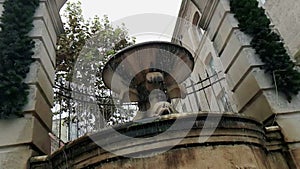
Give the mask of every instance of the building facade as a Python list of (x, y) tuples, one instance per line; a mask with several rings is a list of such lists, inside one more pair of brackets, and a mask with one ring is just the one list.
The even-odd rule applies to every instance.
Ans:
[[(207, 73), (214, 74), (222, 74), (218, 77), (224, 78), (219, 88), (215, 86), (211, 93), (215, 93), (216, 99), (212, 100), (210, 104), (216, 104), (222, 107), (222, 102), (227, 102), (231, 111), (244, 115), (250, 116), (263, 123), (266, 129), (271, 126), (279, 128), (284, 137), (285, 144), (288, 152), (296, 165), (300, 168), (300, 132), (296, 130), (300, 120), (299, 106), (300, 100), (300, 95), (293, 96), (292, 101), (288, 102), (282, 93), (278, 92), (272, 81), (274, 77), (265, 73), (261, 67), (265, 65), (256, 54), (254, 49), (250, 45), (251, 38), (239, 30), (238, 22), (230, 10), (230, 5), (229, 0), (183, 0), (180, 9), (177, 23), (174, 32), (172, 41), (188, 48), (194, 55), (196, 65), (193, 74), (203, 74)], [(292, 60), (298, 60), (300, 48), (298, 38), (300, 32), (298, 28), (300, 24), (299, 19), (300, 13), (297, 7), (300, 3), (292, 0), (284, 1), (259, 1), (259, 5), (263, 7), (271, 21), (272, 29), (282, 36), (285, 46)], [(198, 93), (199, 100), (206, 97)], [(188, 95), (190, 101), (192, 96)]]

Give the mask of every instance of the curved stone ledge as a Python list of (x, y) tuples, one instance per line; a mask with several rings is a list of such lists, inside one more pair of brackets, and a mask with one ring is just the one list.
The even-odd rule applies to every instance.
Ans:
[[(177, 168), (185, 168), (199, 166), (205, 166), (215, 168), (226, 166), (233, 166), (248, 167), (243, 165), (248, 164), (257, 168), (268, 168), (267, 158), (265, 144), (265, 134), (261, 124), (251, 118), (235, 114), (189, 113), (191, 114), (175, 114), (163, 116), (153, 121), (138, 123), (129, 123), (114, 127), (114, 129), (105, 129), (97, 133), (82, 137), (68, 144), (43, 160), (38, 160), (32, 159), (32, 168), (42, 164), (44, 168), (105, 168), (153, 168), (153, 165), (159, 165), (159, 168), (172, 168), (170, 163), (173, 159)], [(103, 143), (107, 143), (104, 148), (110, 147), (110, 153), (96, 144), (97, 139), (103, 140)], [(120, 138), (114, 131), (131, 137)], [(208, 125), (205, 130), (208, 135), (202, 133), (206, 121)], [(214, 129), (214, 124), (218, 124), (216, 128), (210, 135), (208, 131)], [(222, 163), (217, 162), (209, 164), (209, 161), (213, 162), (215, 159), (222, 161)], [(193, 128), (189, 129), (187, 123), (191, 123)], [(133, 137), (140, 138), (135, 140), (130, 139)], [(174, 127), (175, 122), (180, 125)], [(170, 145), (177, 143), (174, 147)], [(140, 157), (138, 158), (127, 158), (129, 157)], [(219, 123), (216, 123), (220, 119)]]

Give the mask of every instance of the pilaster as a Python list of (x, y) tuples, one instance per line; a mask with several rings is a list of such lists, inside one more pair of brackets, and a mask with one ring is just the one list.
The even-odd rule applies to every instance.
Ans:
[[(28, 162), (30, 157), (38, 155), (50, 154), (50, 138), (48, 134), (52, 128), (52, 115), (51, 108), (53, 105), (53, 88), (55, 72), (55, 48), (58, 35), (63, 32), (63, 28), (60, 16), (59, 15), (59, 11), (66, 0), (40, 0), (40, 4), (34, 16), (34, 28), (29, 34), (35, 42), (34, 54), (33, 58), (37, 60), (31, 65), (30, 70), (25, 81), (30, 87), (28, 98), (28, 103), (24, 108), (24, 117), (13, 119), (6, 119), (0, 120), (0, 165), (2, 168), (17, 169), (25, 169), (29, 167)], [(0, 15), (3, 11), (3, 4), (4, 0), (0, 0)]]
[[(239, 113), (251, 116), (261, 122), (272, 121), (278, 124), (284, 136), (284, 139), (294, 159), (295, 163), (299, 163), (300, 155), (300, 133), (296, 124), (299, 124), (300, 120), (300, 94), (294, 96), (290, 104), (281, 92), (277, 92), (276, 87), (272, 81), (274, 80), (272, 74), (266, 74), (262, 68), (264, 64), (256, 54), (254, 49), (251, 48), (250, 44), (251, 38), (239, 30), (238, 25), (238, 21), (234, 18), (234, 14), (230, 12), (230, 7), (229, 0), (219, 0), (214, 11), (212, 7), (211, 9), (205, 9), (202, 11), (213, 11), (212, 16), (204, 15), (201, 20), (210, 22), (207, 25), (203, 24), (204, 29), (208, 32), (208, 35), (212, 41), (217, 52), (224, 67), (224, 72), (226, 75), (226, 80), (230, 89), (233, 93), (234, 102)], [(284, 38), (289, 36), (286, 32), (290, 32), (287, 26), (279, 25), (277, 26), (280, 13), (274, 14), (271, 15), (271, 20), (274, 21), (275, 27), (283, 27), (283, 29), (278, 32), (283, 32)], [(274, 8), (276, 7), (269, 5), (266, 7), (270, 9), (272, 14), (271, 6)], [(288, 39), (288, 46), (291, 46), (291, 39)], [(276, 8), (281, 8), (278, 5)]]

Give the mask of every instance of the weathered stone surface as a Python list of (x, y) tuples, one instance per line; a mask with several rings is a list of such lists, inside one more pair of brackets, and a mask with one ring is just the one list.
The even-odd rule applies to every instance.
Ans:
[(300, 36), (299, 28), (300, 26), (300, 1), (296, 0), (287, 0), (283, 1), (279, 0), (274, 0), (270, 1), (266, 1), (265, 5), (266, 11), (275, 27), (279, 32), (283, 38), (285, 43), (293, 56), (300, 50), (300, 40), (299, 42)]
[(47, 30), (47, 28), (44, 23), (40, 20), (39, 21), (35, 20), (35, 28), (30, 32), (29, 36), (35, 39), (41, 39), (45, 45), (48, 52), (53, 63), (55, 63), (55, 59), (54, 61), (55, 55), (55, 46), (56, 44), (52, 41), (50, 36)]
[(45, 72), (52, 86), (54, 84), (55, 74), (55, 64), (50, 58), (50, 56), (46, 49), (45, 44), (39, 39), (34, 39), (35, 43), (35, 47), (33, 51), (34, 53), (33, 58), (37, 59), (40, 62), (41, 66)]
[(208, 27), (208, 32), (210, 39), (214, 39), (217, 32), (220, 26), (223, 21), (226, 14), (230, 12), (230, 8), (229, 3), (227, 0), (220, 0), (218, 4), (215, 12)]
[(2, 120), (0, 120), (0, 124), (1, 132), (0, 137), (1, 139), (0, 146), (4, 146), (18, 144), (26, 143), (30, 143), (32, 139), (33, 127), (33, 119), (31, 118), (19, 118), (21, 119)]
[(297, 168), (300, 168), (300, 143), (298, 142), (297, 144), (290, 146), (289, 146), (291, 150), (290, 151), (293, 156), (292, 156), (294, 161)]
[[(55, 48), (57, 37), (63, 30), (62, 23), (59, 14), (59, 10), (66, 0), (41, 0), (40, 5), (36, 12), (33, 24), (35, 25), (29, 35), (36, 41), (34, 52), (36, 54), (32, 57), (37, 59), (37, 61), (31, 65), (30, 72), (25, 81), (30, 85), (29, 103), (24, 108), (24, 118), (11, 119), (5, 120), (0, 120), (0, 169), (27, 169), (29, 166), (28, 159), (33, 156), (46, 154), (50, 154), (50, 139), (47, 132), (51, 131), (52, 121), (52, 116), (51, 107), (53, 103), (53, 90), (55, 58)], [(0, 0), (0, 15), (2, 15), (3, 9), (3, 4), (4, 0)]]
[(268, 168), (268, 166), (263, 159), (256, 159), (256, 156), (264, 156), (264, 152), (256, 147), (252, 147), (241, 145), (237, 145), (233, 146), (229, 145), (224, 145), (222, 146), (196, 147), (194, 148), (182, 148), (178, 149), (162, 154), (152, 157), (140, 159), (130, 159), (120, 160), (104, 164), (95, 168), (100, 169), (115, 169), (122, 168), (126, 169), (135, 168), (152, 169), (155, 165), (155, 168), (160, 169), (172, 169), (176, 168), (181, 169), (201, 169), (205, 168), (216, 169), (222, 168), (226, 169), (233, 168), (246, 168), (261, 169)]
[[(228, 70), (234, 61), (237, 57), (239, 52), (241, 51), (242, 47), (249, 47), (251, 39), (251, 38), (239, 30), (234, 30), (229, 39), (227, 44), (222, 53), (220, 57), (222, 63), (224, 68), (224, 72), (227, 73)], [(220, 52), (219, 50), (218, 52)]]
[(32, 85), (36, 85), (41, 89), (40, 92), (43, 93), (44, 97), (44, 98), (51, 107), (53, 105), (54, 97), (53, 85), (49, 78), (48, 77), (41, 64), (39, 61), (35, 61), (37, 62), (32, 63), (30, 67), (30, 71), (27, 76), (25, 80), (26, 83)]
[(29, 114), (31, 113), (36, 117), (41, 120), (41, 124), (42, 123), (46, 126), (48, 131), (51, 131), (52, 125), (52, 116), (51, 105), (49, 105), (44, 96), (37, 85), (33, 84), (28, 86), (30, 86), (30, 92), (28, 98), (29, 101), (23, 109), (23, 110), (25, 114)]
[(1, 169), (28, 169), (29, 165), (29, 162), (25, 159), (28, 159), (33, 156), (37, 155), (39, 154), (34, 151), (34, 149), (33, 151), (29, 145), (20, 145), (22, 146), (8, 147), (1, 147), (0, 150), (0, 163)]
[[(47, 7), (45, 3), (41, 3), (35, 14), (34, 19), (33, 25), (35, 26), (35, 32), (38, 28), (39, 32), (41, 30), (45, 31), (43, 33), (50, 37), (50, 39), (54, 45), (56, 44), (57, 40), (57, 34), (55, 28), (53, 24), (53, 22), (51, 22), (51, 18), (47, 9)], [(42, 27), (46, 27), (46, 30), (42, 30), (45, 29)]]
[(0, 148), (4, 149), (10, 147), (13, 149), (14, 146), (21, 145), (29, 145), (31, 144), (37, 147), (41, 151), (46, 154), (50, 154), (50, 139), (48, 135), (48, 131), (43, 127), (37, 119), (31, 116), (27, 116), (23, 118), (12, 119), (6, 120), (0, 120), (0, 129), (1, 127), (0, 136), (1, 140), (0, 144)]
[[(48, 0), (40, 0), (40, 4), (44, 4), (45, 4), (47, 8), (47, 12), (48, 12), (51, 18), (51, 21), (54, 26), (55, 30), (58, 35), (63, 32), (63, 26), (59, 12), (62, 6), (66, 1), (67, 0), (52, 0), (54, 1)], [(41, 7), (43, 5), (39, 6)]]
[(245, 77), (251, 70), (254, 67), (262, 66), (263, 64), (262, 62), (256, 54), (255, 56), (255, 50), (249, 47), (244, 47), (246, 48), (242, 48), (240, 53), (239, 53), (237, 57), (233, 62), (231, 66), (226, 75), (227, 77), (229, 89), (234, 91), (237, 87), (238, 84), (242, 82)]
[(294, 95), (292, 98), (291, 102), (288, 102), (285, 95), (281, 92), (276, 92), (275, 88), (272, 89), (274, 90), (268, 90), (264, 91), (264, 93), (269, 103), (272, 108), (272, 112), (277, 114), (294, 113), (299, 113), (300, 111), (300, 92), (298, 95)]
[[(246, 115), (252, 117), (261, 122), (263, 122), (271, 116), (272, 116), (273, 113), (269, 103), (264, 94), (263, 93), (259, 93), (252, 102), (251, 102), (242, 110), (239, 112)], [(260, 113), (257, 113), (258, 112)]]
[[(288, 143), (300, 142), (300, 134), (299, 130), (300, 118), (300, 114), (296, 113), (291, 113), (289, 114), (280, 114), (277, 116), (277, 120), (276, 120), (278, 124), (282, 129), (282, 131), (285, 137), (285, 141)], [(299, 147), (300, 149), (300, 146)]]
[(272, 169), (276, 169), (291, 168), (287, 163), (284, 155), (280, 153), (276, 152), (270, 152), (268, 157), (267, 157), (268, 159), (269, 165), (270, 163), (269, 168)]
[(267, 76), (264, 72), (264, 70), (262, 70), (259, 68), (253, 68), (245, 78), (239, 85), (234, 92), (235, 102), (237, 106), (239, 112), (243, 109), (250, 100), (262, 90), (265, 89), (269, 89), (274, 87), (272, 84), (271, 77)]
[[(208, 168), (237, 168), (250, 167), (259, 169), (270, 168), (270, 165), (281, 167), (280, 169), (288, 168), (285, 160), (279, 155), (280, 161), (268, 161), (269, 155), (265, 150), (265, 145), (264, 132), (261, 125), (254, 120), (242, 116), (231, 114), (226, 114), (222, 116), (221, 114), (210, 114), (212, 121), (206, 120), (208, 113), (198, 113), (200, 114), (183, 114), (162, 116), (160, 120), (146, 122), (141, 124), (125, 124), (115, 128), (119, 132), (126, 135), (141, 138), (148, 137), (147, 139), (132, 141), (125, 139), (116, 139), (115, 134), (111, 133), (111, 130), (104, 130), (89, 136), (85, 136), (65, 146), (45, 159), (40, 160), (34, 157), (31, 161), (31, 168), (35, 169), (39, 166), (51, 168), (64, 168), (67, 166), (70, 168), (101, 168), (105, 169), (120, 168), (153, 168), (166, 169), (170, 168), (188, 169), (193, 168), (197, 169)], [(178, 142), (177, 146), (165, 152), (161, 152), (161, 149), (167, 147), (181, 136), (184, 130), (173, 128), (172, 133), (164, 136), (163, 131), (167, 130), (174, 120), (185, 119), (185, 123), (192, 119), (194, 115), (198, 116), (197, 117), (193, 127), (183, 139)], [(107, 144), (114, 148), (114, 153), (107, 152), (92, 141), (91, 138), (95, 141), (95, 136), (100, 139), (104, 139)], [(209, 129), (204, 131), (203, 126), (205, 121), (209, 123), (212, 128), (214, 125), (214, 120), (221, 118), (216, 129), (209, 138), (204, 133), (209, 133)], [(126, 158), (119, 156), (113, 153), (130, 154), (140, 154), (140, 158)], [(154, 140), (152, 136), (157, 136)], [(162, 132), (162, 135), (156, 135)], [(205, 142), (200, 141), (205, 139)]]
[[(289, 104), (284, 94), (276, 91), (276, 87), (273, 82), (273, 78), (272, 74), (266, 75), (263, 69), (259, 69), (263, 64), (255, 54), (255, 52), (250, 45), (251, 37), (246, 35), (238, 29), (236, 20), (232, 18), (231, 22), (226, 21), (227, 16), (233, 16), (230, 10), (229, 0), (212, 1), (202, 0), (190, 0), (195, 3), (201, 15), (200, 25), (206, 32), (203, 34), (213, 41), (202, 41), (195, 56), (204, 63), (203, 66), (205, 67), (207, 58), (209, 58), (209, 52), (218, 54), (223, 65), (222, 71), (226, 73), (225, 77), (228, 84), (228, 93), (233, 92), (233, 105), (239, 113), (248, 115), (262, 122), (272, 120), (272, 123), (279, 123), (286, 140), (290, 141), (289, 147), (294, 144), (299, 142), (299, 131), (292, 129), (298, 122), (297, 118), (280, 118), (281, 114), (298, 114), (300, 109), (300, 94), (294, 96)], [(300, 2), (296, 0), (290, 0), (284, 1), (276, 0), (274, 1), (266, 1), (264, 7), (274, 26), (275, 31), (280, 33), (284, 40), (289, 53), (294, 56), (298, 52), (299, 57), (300, 45), (299, 38), (300, 34), (297, 28), (300, 26), (299, 22), (300, 14), (299, 10)], [(186, 17), (188, 13), (184, 13), (184, 11), (189, 11), (190, 7), (182, 6), (179, 15), (181, 17)], [(289, 153), (296, 152), (293, 160), (298, 162), (297, 149), (291, 149)], [(276, 150), (281, 147), (275, 141), (272, 150)], [(214, 43), (215, 49), (208, 48), (208, 43)], [(276, 158), (280, 161), (281, 157), (276, 156), (269, 161), (277, 161)], [(201, 74), (201, 69), (197, 69), (197, 73)], [(277, 165), (270, 165), (272, 169)], [(198, 95), (200, 98), (204, 96)], [(289, 167), (293, 168), (293, 164)], [(182, 27), (179, 29), (185, 29)], [(289, 161), (293, 161), (291, 158)]]
[[(193, 0), (193, 1), (200, 10), (202, 14), (202, 17), (200, 19), (199, 26), (203, 28), (205, 30), (207, 30), (208, 26), (211, 21), (213, 14), (219, 2), (219, 0), (206, 0), (200, 1), (200, 3), (205, 4), (205, 6), (200, 6), (199, 4), (199, 1), (195, 1)], [(201, 9), (202, 7), (203, 11)]]
[[(299, 106), (300, 98), (300, 94), (294, 97), (293, 98), (291, 102), (288, 102), (285, 97), (283, 93), (277, 93), (273, 86), (272, 88), (270, 82), (270, 89), (266, 86), (252, 99), (250, 103), (248, 103), (246, 107), (239, 111), (242, 113), (255, 118), (256, 119), (262, 122), (275, 113), (281, 118), (281, 114), (283, 119), (278, 118), (274, 120), (296, 120), (298, 118), (292, 119), (294, 118), (287, 118), (293, 116), (290, 114), (293, 114), (296, 118), (298, 111), (299, 113), (300, 105)], [(293, 122), (289, 123), (290, 122), (286, 121), (285, 125), (286, 124), (293, 124)], [(291, 130), (290, 129), (289, 125), (287, 125), (287, 130)], [(280, 126), (283, 128), (286, 126), (284, 125)], [(265, 80), (267, 79), (261, 78), (261, 80)], [(296, 131), (294, 132), (299, 132), (299, 131), (295, 129)], [(249, 89), (253, 89), (250, 86)], [(259, 113), (254, 113), (256, 112), (261, 112)]]
[(233, 14), (229, 13), (226, 13), (223, 22), (221, 24), (214, 40), (214, 45), (216, 50), (220, 52), (219, 53), (224, 50), (225, 45), (227, 45), (229, 38), (229, 37), (233, 30), (234, 29), (238, 27), (238, 23), (236, 19), (235, 19)]

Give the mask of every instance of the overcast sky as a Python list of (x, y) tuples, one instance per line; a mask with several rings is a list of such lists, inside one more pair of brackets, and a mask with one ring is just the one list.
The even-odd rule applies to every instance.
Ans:
[[(172, 34), (181, 3), (181, 0), (81, 0), (82, 6), (83, 14), (85, 18), (92, 18), (97, 14), (100, 18), (106, 14), (113, 23), (117, 24), (121, 23), (125, 23), (126, 27), (128, 28), (131, 35), (136, 37), (138, 42), (150, 40), (165, 40), (169, 39)], [(77, 0), (68, 0), (73, 2), (77, 2)]]

